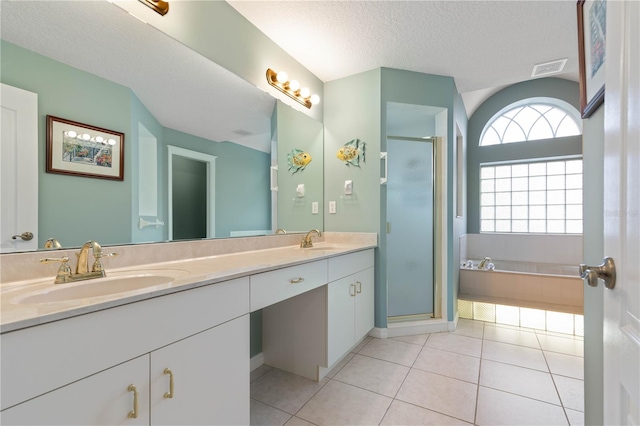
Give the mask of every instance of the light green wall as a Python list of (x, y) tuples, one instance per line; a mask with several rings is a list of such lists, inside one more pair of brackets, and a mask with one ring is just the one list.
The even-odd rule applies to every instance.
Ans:
[[(115, 244), (131, 240), (130, 230), (131, 194), (130, 93), (127, 88), (2, 41), (0, 46), (1, 54), (1, 82), (38, 94), (39, 190), (38, 206), (39, 228), (39, 248), (50, 237), (56, 238), (65, 246), (80, 246), (88, 239), (87, 235), (103, 244)], [(118, 181), (45, 173), (46, 115), (58, 117), (124, 133), (124, 181)]]
[(480, 164), (484, 163), (534, 158), (544, 158), (582, 154), (582, 137), (578, 136), (501, 145), (479, 147), (479, 141), (483, 128), (490, 118), (507, 105), (523, 99), (535, 97), (547, 97), (560, 99), (572, 105), (579, 110), (579, 98), (578, 83), (567, 80), (555, 78), (545, 78), (515, 84), (504, 89), (493, 95), (478, 108), (469, 119), (468, 138), (467, 173), (467, 201), (468, 233), (479, 233), (479, 174)]
[[(277, 194), (278, 206), (277, 228), (281, 228), (289, 232), (305, 232), (311, 229), (323, 229), (323, 174), (324, 170), (323, 133), (323, 124), (280, 102), (276, 102), (277, 131), (276, 136), (278, 151), (278, 190)], [(292, 153), (292, 149), (298, 149), (310, 154), (312, 160), (305, 168), (294, 173), (288, 170), (288, 155)], [(295, 190), (300, 183), (305, 186), (305, 197), (298, 197)], [(318, 202), (318, 214), (312, 214), (312, 202)]]
[[(585, 172), (583, 176), (584, 197), (583, 202), (583, 218), (584, 222), (583, 243), (583, 261), (589, 265), (600, 265), (604, 257), (604, 160), (604, 108), (600, 107), (590, 118), (583, 121), (583, 167)], [(603, 409), (603, 333), (604, 311), (603, 298), (604, 286), (599, 284), (596, 288), (584, 285), (584, 327), (585, 331), (584, 348), (585, 410), (585, 425), (602, 425), (604, 420)]]

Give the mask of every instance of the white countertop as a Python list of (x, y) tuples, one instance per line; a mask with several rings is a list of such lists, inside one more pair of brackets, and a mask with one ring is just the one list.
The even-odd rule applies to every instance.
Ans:
[[(372, 242), (351, 242), (329, 243), (323, 242), (315, 243), (313, 249), (303, 249), (296, 245), (189, 259), (110, 269), (106, 266), (107, 277), (98, 279), (53, 285), (54, 277), (4, 283), (0, 289), (0, 333), (4, 333), (143, 300), (176, 292), (290, 266), (301, 264), (376, 247)], [(45, 293), (63, 287), (84, 286), (103, 281), (130, 275), (159, 275), (176, 277), (172, 282), (102, 296), (42, 303), (19, 303), (30, 295)]]

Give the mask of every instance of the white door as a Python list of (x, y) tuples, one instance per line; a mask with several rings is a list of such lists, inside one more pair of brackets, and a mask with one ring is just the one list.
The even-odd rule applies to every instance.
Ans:
[[(3, 84), (0, 92), (1, 107), (0, 176), (1, 195), (0, 200), (0, 253), (35, 250), (38, 245), (38, 135), (37, 112), (37, 94)], [(32, 233), (31, 239), (27, 234), (22, 233)]]
[(604, 423), (610, 425), (640, 425), (640, 206), (640, 1), (607, 1), (606, 87), (605, 98), (604, 197), (604, 254), (614, 258), (617, 276), (615, 287), (604, 291)]

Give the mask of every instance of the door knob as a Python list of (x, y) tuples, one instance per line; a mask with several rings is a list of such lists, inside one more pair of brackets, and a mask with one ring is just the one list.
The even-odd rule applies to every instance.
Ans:
[(615, 288), (616, 274), (614, 260), (610, 257), (605, 257), (603, 264), (596, 266), (588, 266), (585, 264), (580, 264), (579, 269), (580, 277), (588, 280), (588, 284), (593, 287), (596, 287), (598, 282), (598, 278), (603, 280), (606, 288), (611, 289)]
[(14, 240), (20, 238), (25, 241), (31, 241), (29, 240), (33, 239), (34, 235), (32, 232), (26, 231), (21, 234), (12, 236), (12, 240), (13, 238)]

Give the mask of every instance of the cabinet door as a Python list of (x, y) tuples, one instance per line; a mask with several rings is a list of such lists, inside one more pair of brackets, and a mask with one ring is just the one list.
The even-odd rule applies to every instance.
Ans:
[(363, 337), (369, 333), (374, 326), (374, 268), (369, 268), (356, 274), (355, 279), (357, 291), (355, 299), (355, 341), (359, 341)]
[(355, 295), (355, 281), (353, 276), (349, 276), (328, 284), (328, 366), (330, 366), (344, 355), (355, 343), (354, 323)]
[[(145, 355), (88, 377), (23, 403), (0, 412), (0, 423), (8, 425), (149, 425), (149, 356)], [(128, 389), (131, 384), (136, 386), (138, 394), (137, 418), (129, 418), (128, 414), (134, 409), (134, 394)]]
[[(151, 425), (184, 425), (249, 424), (249, 316), (245, 315), (177, 342), (151, 353)], [(170, 375), (165, 373), (166, 368), (171, 370), (174, 382), (172, 398), (166, 398), (165, 394), (170, 391)]]

